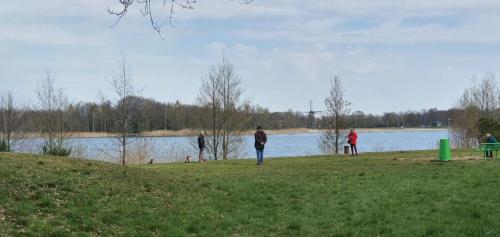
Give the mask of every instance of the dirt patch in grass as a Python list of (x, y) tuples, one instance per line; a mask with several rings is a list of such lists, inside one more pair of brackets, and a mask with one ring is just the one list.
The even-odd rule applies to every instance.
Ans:
[[(452, 161), (480, 161), (485, 159), (481, 156), (453, 156), (452, 159)], [(411, 158), (399, 157), (393, 157), (395, 158), (391, 158), (391, 160), (396, 161), (405, 161), (412, 160)], [(428, 160), (432, 162), (439, 161), (439, 159), (437, 158), (428, 158)], [(413, 160), (415, 160), (414, 158)]]
[(406, 160), (406, 158), (402, 158), (394, 157), (396, 158), (392, 158), (392, 160)]
[(454, 157), (451, 159), (456, 160), (471, 160), (476, 161), (483, 160), (483, 157), (477, 156), (464, 156), (462, 157)]

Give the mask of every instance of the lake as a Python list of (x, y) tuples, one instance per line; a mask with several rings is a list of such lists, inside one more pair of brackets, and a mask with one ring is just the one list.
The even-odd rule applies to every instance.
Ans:
[[(358, 132), (358, 152), (404, 151), (413, 150), (422, 150), (437, 149), (440, 138), (448, 138), (448, 131), (444, 130), (392, 130), (387, 131), (362, 131)], [(193, 138), (183, 137), (152, 137), (137, 141), (130, 144), (134, 151), (134, 156), (142, 157), (142, 161), (152, 158), (157, 162), (175, 162), (182, 161), (186, 155), (190, 155), (196, 159), (197, 153), (193, 146)], [(290, 134), (268, 135), (268, 141), (264, 153), (265, 157), (303, 156), (318, 155), (324, 154), (318, 147), (318, 141), (321, 133), (304, 133), (302, 134)], [(72, 156), (105, 161), (116, 162), (117, 158), (116, 141), (114, 138), (74, 138), (70, 140), (73, 147)], [(253, 135), (243, 136), (244, 143), (240, 158), (251, 158), (255, 157), (255, 150), (253, 147)], [(40, 139), (30, 140), (31, 145), (17, 150), (36, 153), (37, 151), (35, 143), (40, 143)]]

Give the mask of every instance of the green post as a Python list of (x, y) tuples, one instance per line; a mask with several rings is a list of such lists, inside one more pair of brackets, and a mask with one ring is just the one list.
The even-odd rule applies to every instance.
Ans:
[(449, 161), (452, 159), (451, 154), (451, 150), (449, 144), (449, 139), (440, 139), (439, 159), (439, 160), (444, 161)]

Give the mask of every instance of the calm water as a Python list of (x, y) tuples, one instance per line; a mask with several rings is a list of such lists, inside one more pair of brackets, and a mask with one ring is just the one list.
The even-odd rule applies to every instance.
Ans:
[[(444, 138), (448, 138), (448, 132), (444, 130), (435, 130), (431, 131), (400, 131), (358, 132), (358, 152), (365, 152), (392, 151), (409, 150), (420, 150), (437, 149), (439, 139)], [(192, 138), (182, 137), (155, 137), (146, 139), (141, 142), (134, 142), (129, 146), (137, 148), (141, 147), (135, 155), (145, 157), (149, 160), (151, 158), (158, 162), (174, 162), (183, 160), (186, 155), (197, 157)], [(268, 135), (268, 143), (265, 149), (265, 157), (302, 156), (323, 154), (317, 145), (321, 133), (307, 133), (303, 134)], [(80, 138), (71, 140), (73, 148), (73, 156), (95, 159), (106, 161), (115, 161), (117, 156), (114, 149), (116, 146), (116, 140), (112, 138)], [(244, 136), (245, 143), (241, 156), (243, 158), (252, 158), (256, 155), (253, 146), (253, 136)], [(36, 152), (33, 148), (28, 149), (26, 147), (23, 151)], [(31, 143), (40, 142), (31, 140)]]

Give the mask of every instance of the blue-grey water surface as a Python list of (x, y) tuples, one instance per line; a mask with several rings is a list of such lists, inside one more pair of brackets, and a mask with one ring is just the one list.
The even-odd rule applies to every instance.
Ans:
[[(444, 138), (448, 138), (448, 131), (444, 130), (396, 130), (394, 131), (364, 131), (358, 132), (358, 152), (365, 152), (394, 151), (420, 150), (437, 149), (439, 139)], [(151, 159), (155, 159), (156, 162), (171, 162), (182, 161), (188, 154), (193, 157), (197, 157), (193, 138), (183, 137), (151, 137), (141, 142), (135, 142), (129, 145), (136, 152), (137, 156), (145, 157), (142, 161)], [(324, 154), (318, 145), (321, 133), (305, 133), (301, 134), (290, 134), (268, 135), (268, 142), (265, 149), (265, 157), (278, 157), (299, 156), (320, 155)], [(112, 138), (74, 138), (70, 140), (73, 147), (72, 156), (94, 159), (113, 162), (117, 160), (117, 153), (115, 148), (117, 147), (116, 139)], [(243, 136), (244, 140), (243, 148), (239, 158), (252, 158), (256, 155), (253, 145), (253, 136), (247, 135)], [(36, 153), (38, 149), (33, 145), (28, 149), (23, 150)]]

